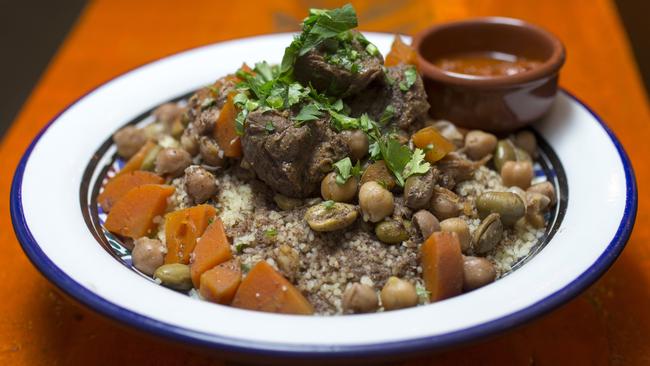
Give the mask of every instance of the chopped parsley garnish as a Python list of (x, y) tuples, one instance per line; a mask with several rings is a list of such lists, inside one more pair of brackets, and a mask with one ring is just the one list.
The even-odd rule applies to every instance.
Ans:
[(278, 235), (277, 229), (273, 228), (272, 228), (264, 230), (264, 233), (267, 238), (272, 238)]
[(326, 209), (330, 209), (334, 207), (335, 203), (335, 202), (331, 200), (326, 200), (328, 201), (324, 201), (322, 204)]
[(417, 71), (415, 67), (411, 65), (411, 66), (406, 67), (408, 68), (404, 71), (404, 81), (400, 82), (399, 86), (401, 90), (405, 92), (409, 90), (417, 80)]
[(359, 127), (359, 119), (347, 116), (348, 115), (341, 114), (332, 110), (328, 110), (331, 117), (332, 126), (338, 131), (346, 130), (351, 129), (355, 129)]
[(358, 177), (361, 173), (361, 166), (359, 161), (353, 166), (350, 158), (347, 157), (333, 164), (336, 174), (336, 184), (342, 185), (346, 183), (353, 175)]
[(374, 44), (370, 43), (369, 42), (366, 46), (366, 52), (372, 56), (376, 57), (380, 55), (380, 53), (378, 49)]
[(305, 54), (319, 45), (326, 40), (336, 37), (340, 34), (358, 26), (355, 9), (349, 4), (343, 5), (343, 7), (329, 10), (323, 9), (310, 9), (308, 17), (303, 22), (303, 28), (301, 34), (294, 38), (293, 42), (286, 48), (280, 69), (283, 74), (289, 74), (292, 70), (296, 58)]
[(242, 253), (245, 248), (249, 246), (249, 243), (242, 242), (235, 244), (235, 248), (237, 252), (238, 253)]
[[(376, 146), (371, 146), (371, 156), (375, 159), (384, 160), (386, 165), (396, 178), (398, 185), (403, 186), (405, 181), (409, 176), (417, 174), (425, 174), (430, 168), (430, 164), (424, 161), (424, 152), (420, 149), (412, 151), (406, 146), (401, 144), (394, 138), (390, 136), (381, 136), (376, 142)], [(376, 152), (375, 149), (379, 149), (379, 153)]]
[(411, 158), (405, 167), (402, 174), (405, 179), (413, 175), (422, 174), (426, 174), (430, 168), (430, 164), (424, 160), (425, 154), (422, 149), (416, 148), (413, 152)]
[(322, 115), (322, 113), (317, 105), (313, 103), (304, 105), (300, 111), (293, 119), (299, 122), (303, 123), (308, 121), (315, 120), (319, 119)]
[(271, 121), (268, 121), (265, 126), (265, 130), (270, 133), (273, 133), (275, 131), (275, 127)]
[(391, 105), (389, 104), (382, 113), (379, 120), (379, 124), (382, 125), (386, 125), (392, 120), (395, 115), (395, 108)]

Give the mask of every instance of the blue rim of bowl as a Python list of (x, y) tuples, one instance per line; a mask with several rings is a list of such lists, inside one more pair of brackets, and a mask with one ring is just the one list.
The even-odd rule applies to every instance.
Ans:
[(241, 355), (273, 356), (287, 358), (339, 358), (372, 356), (373, 358), (390, 355), (415, 353), (423, 351), (433, 351), (463, 344), (500, 333), (547, 313), (575, 297), (604, 274), (620, 254), (630, 237), (636, 217), (638, 202), (636, 181), (632, 165), (620, 142), (599, 116), (583, 102), (565, 89), (560, 90), (587, 110), (606, 132), (618, 153), (624, 170), (626, 183), (626, 196), (624, 213), (616, 233), (605, 250), (592, 265), (568, 285), (526, 308), (482, 324), (444, 334), (407, 340), (358, 345), (329, 346), (325, 345), (308, 345), (259, 342), (210, 334), (168, 324), (136, 313), (116, 305), (85, 288), (53, 263), (41, 249), (27, 225), (22, 206), (22, 184), (25, 167), (33, 149), (47, 129), (66, 111), (95, 90), (128, 73), (127, 72), (96, 87), (72, 103), (47, 123), (30, 144), (19, 163), (13, 178), (10, 195), (10, 209), (14, 231), (25, 253), (36, 268), (50, 281), (65, 293), (86, 306), (114, 320), (155, 335), (189, 344)]

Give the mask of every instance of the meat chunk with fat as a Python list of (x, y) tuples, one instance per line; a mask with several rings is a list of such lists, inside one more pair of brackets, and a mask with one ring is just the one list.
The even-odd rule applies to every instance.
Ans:
[(326, 174), (332, 170), (332, 164), (346, 156), (349, 152), (345, 138), (330, 128), (328, 119), (321, 119), (298, 126), (290, 118), (288, 112), (279, 112), (275, 110), (271, 110), (264, 112), (256, 111), (249, 113), (245, 125), (245, 132), (242, 138), (243, 155), (257, 176), (275, 191), (289, 197), (307, 197), (315, 193), (318, 189), (321, 181)]
[(389, 105), (393, 110), (393, 116), (390, 122), (405, 130), (412, 130), (418, 127), (419, 123), (424, 121), (430, 107), (421, 77), (417, 73), (414, 83), (404, 90), (407, 86), (406, 79), (406, 71), (413, 66), (400, 65), (387, 68), (385, 76), (376, 80), (362, 93), (347, 100), (351, 108), (353, 116), (357, 117), (366, 112), (372, 119), (379, 121)]
[(294, 67), (294, 77), (304, 85), (311, 85), (319, 91), (332, 96), (349, 96), (354, 95), (365, 89), (370, 83), (382, 75), (383, 58), (379, 53), (372, 55), (367, 52), (364, 43), (368, 43), (356, 32), (352, 32), (352, 38), (344, 47), (335, 40), (329, 40), (304, 55), (297, 58)]

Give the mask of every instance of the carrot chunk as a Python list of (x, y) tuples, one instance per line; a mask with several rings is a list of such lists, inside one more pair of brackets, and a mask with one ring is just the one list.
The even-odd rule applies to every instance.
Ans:
[(152, 184), (145, 184), (131, 189), (125, 194), (113, 205), (105, 223), (105, 228), (109, 231), (116, 234), (135, 239), (152, 234), (155, 227), (154, 218), (163, 215), (167, 206), (167, 198), (172, 195), (175, 190), (172, 186)]
[(235, 93), (230, 93), (224, 106), (221, 110), (214, 127), (214, 136), (219, 146), (223, 150), (226, 157), (241, 157), (242, 153), (241, 140), (236, 130), (236, 124), (235, 120), (238, 114), (238, 110), (233, 101)]
[(456, 233), (446, 232), (434, 232), (425, 242), (421, 248), (421, 264), (423, 271), (423, 277), (426, 289), (430, 292), (430, 301), (437, 301), (461, 294), (463, 283), (463, 261), (460, 247), (460, 243)]
[(196, 246), (197, 241), (203, 234), (210, 221), (216, 216), (216, 209), (208, 204), (204, 204), (169, 213), (165, 217), (165, 235), (167, 248), (167, 252), (165, 258), (165, 264), (176, 263), (189, 264), (190, 255)]
[(304, 296), (292, 284), (276, 271), (265, 261), (259, 261), (251, 270), (240, 285), (232, 302), (232, 306), (240, 308), (275, 313), (296, 314), (300, 314), (304, 315), (313, 314), (314, 310), (312, 306)]
[(209, 301), (225, 305), (229, 305), (232, 301), (241, 282), (241, 271), (239, 261), (235, 260), (231, 260), (222, 263), (211, 269), (203, 273), (200, 277), (200, 283), (199, 292), (203, 298)]
[(124, 166), (117, 174), (118, 176), (124, 174), (141, 169), (142, 164), (147, 156), (150, 152), (152, 150), (158, 145), (152, 141), (148, 141), (134, 156), (130, 158)]
[(192, 280), (195, 288), (199, 288), (201, 276), (206, 271), (222, 263), (232, 259), (232, 254), (229, 241), (226, 235), (222, 221), (217, 217), (214, 222), (208, 226), (204, 233), (200, 238), (194, 248), (190, 267)]
[(97, 199), (98, 203), (105, 212), (109, 212), (114, 204), (131, 189), (146, 184), (163, 184), (165, 179), (153, 173), (144, 171), (133, 171), (125, 174), (115, 176), (108, 181), (103, 190), (99, 195)]
[(428, 162), (433, 163), (437, 162), (449, 153), (455, 150), (455, 146), (438, 132), (434, 127), (428, 126), (418, 131), (412, 136), (413, 142), (415, 146), (424, 150), (425, 152), (425, 158)]
[(417, 54), (415, 50), (410, 46), (404, 43), (399, 35), (396, 35), (392, 44), (391, 49), (387, 55), (385, 61), (385, 66), (396, 66), (402, 64), (409, 64), (417, 66)]

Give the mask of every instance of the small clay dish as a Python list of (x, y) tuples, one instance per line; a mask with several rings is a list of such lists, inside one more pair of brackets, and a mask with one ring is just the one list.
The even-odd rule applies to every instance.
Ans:
[[(559, 71), (565, 60), (565, 50), (560, 40), (549, 32), (539, 27), (517, 19), (497, 17), (485, 17), (434, 25), (416, 35), (413, 45), (417, 52), (419, 65), (431, 106), (430, 113), (435, 119), (446, 119), (466, 128), (479, 129), (500, 133), (516, 130), (540, 118), (549, 110), (556, 96)], [(477, 76), (450, 71), (435, 65), (439, 60), (463, 54), (503, 54), (537, 61), (535, 65), (524, 71), (507, 75)]]

